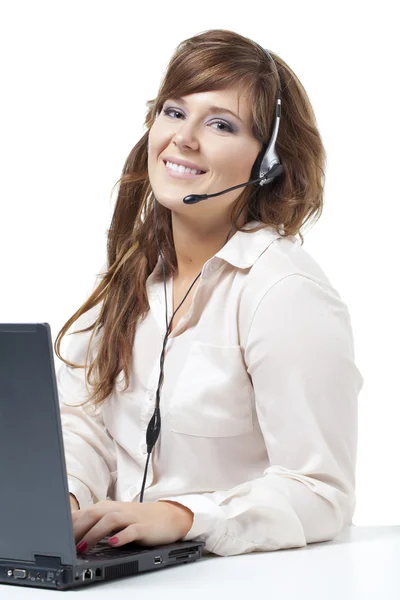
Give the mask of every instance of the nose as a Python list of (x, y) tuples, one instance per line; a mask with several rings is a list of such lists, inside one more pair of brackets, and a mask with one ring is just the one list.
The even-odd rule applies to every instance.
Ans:
[(179, 126), (179, 132), (175, 134), (173, 141), (178, 148), (183, 148), (198, 149), (199, 143), (197, 137), (193, 131), (193, 126), (187, 121), (186, 121)]

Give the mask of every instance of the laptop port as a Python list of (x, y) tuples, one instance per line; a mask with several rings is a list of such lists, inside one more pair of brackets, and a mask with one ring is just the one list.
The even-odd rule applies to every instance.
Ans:
[(17, 579), (23, 579), (27, 577), (27, 571), (24, 569), (20, 569), (16, 568), (18, 569), (14, 569), (14, 578)]
[(155, 558), (154, 556), (153, 563), (156, 564), (161, 564), (162, 562), (162, 557), (160, 556), (156, 556)]
[(94, 578), (94, 574), (92, 569), (87, 569), (84, 573), (83, 580), (92, 579)]

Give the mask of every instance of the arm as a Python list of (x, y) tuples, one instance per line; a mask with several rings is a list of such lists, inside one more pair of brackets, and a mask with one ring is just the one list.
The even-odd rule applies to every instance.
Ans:
[(336, 293), (301, 275), (296, 274), (279, 281), (262, 297), (252, 321), (245, 349), (245, 362), (254, 387), (256, 410), (271, 464), (260, 478), (240, 484), (233, 489), (211, 493), (184, 495), (161, 499), (179, 502), (194, 512), (194, 523), (184, 540), (197, 538), (206, 542), (206, 550), (221, 555), (231, 555), (260, 550), (264, 551), (303, 546), (308, 543), (333, 539), (352, 519), (355, 506), (355, 479), (357, 436), (357, 399), (363, 380), (354, 362), (353, 341), (349, 315), (345, 306)]
[[(107, 498), (108, 491), (112, 483), (112, 472), (117, 470), (114, 442), (103, 422), (101, 407), (95, 410), (91, 406), (79, 407), (89, 395), (85, 386), (85, 369), (73, 369), (62, 362), (57, 372), (57, 381), (68, 481), (69, 492), (75, 496), (81, 508)], [(84, 332), (70, 337), (70, 344), (64, 356), (70, 361), (77, 364), (84, 364), (87, 347), (90, 338), (91, 332)], [(95, 319), (93, 309), (77, 320), (74, 330), (78, 330), (86, 327)]]

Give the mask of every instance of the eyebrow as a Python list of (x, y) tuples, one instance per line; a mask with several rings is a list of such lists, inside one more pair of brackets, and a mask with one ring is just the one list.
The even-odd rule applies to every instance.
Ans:
[[(215, 112), (213, 111), (219, 112), (223, 112), (228, 113), (235, 117), (237, 119), (244, 124), (241, 118), (235, 113), (226, 108), (221, 107), (213, 105), (208, 108), (208, 112)], [(171, 100), (175, 100), (187, 106), (187, 103), (185, 99), (181, 97), (170, 97)]]

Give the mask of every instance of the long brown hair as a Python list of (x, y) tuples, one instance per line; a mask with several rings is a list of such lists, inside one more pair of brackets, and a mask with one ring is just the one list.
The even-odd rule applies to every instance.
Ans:
[[(167, 98), (223, 89), (239, 83), (249, 95), (253, 121), (253, 136), (266, 145), (272, 132), (278, 87), (274, 65), (258, 45), (249, 39), (229, 30), (216, 29), (203, 32), (181, 42), (170, 60), (156, 98), (147, 102), (148, 109), (145, 120), (147, 130), (128, 155), (120, 178), (115, 185), (119, 185), (118, 195), (107, 238), (107, 266), (92, 294), (62, 327), (55, 341), (55, 354), (71, 368), (84, 368), (92, 391), (85, 403), (91, 403), (96, 407), (102, 404), (112, 392), (117, 376), (124, 370), (126, 390), (129, 386), (136, 324), (149, 310), (145, 283), (158, 261), (158, 249), (155, 236), (155, 200), (149, 180), (147, 164), (147, 146), (149, 131)], [(311, 103), (303, 86), (293, 71), (278, 55), (268, 50), (275, 62), (281, 81), (281, 116), (276, 150), (284, 169), (284, 173), (266, 186), (260, 186), (246, 209), (246, 223), (255, 220), (274, 228), (284, 237), (299, 234), (302, 245), (304, 240), (300, 230), (311, 217), (317, 221), (322, 213), (326, 155)], [(78, 365), (64, 359), (60, 354), (61, 339), (77, 319), (97, 305), (96, 320), (87, 328), (74, 331), (73, 335), (93, 330), (87, 348), (85, 365)], [(158, 203), (158, 237), (165, 261), (167, 277), (176, 272), (177, 262), (173, 240), (170, 210)], [(254, 188), (254, 184), (245, 188), (232, 207), (231, 220), (232, 225)], [(98, 347), (96, 355), (89, 352), (95, 334)], [(96, 377), (93, 385), (90, 378), (95, 371)], [(87, 371), (89, 354), (93, 358)]]

